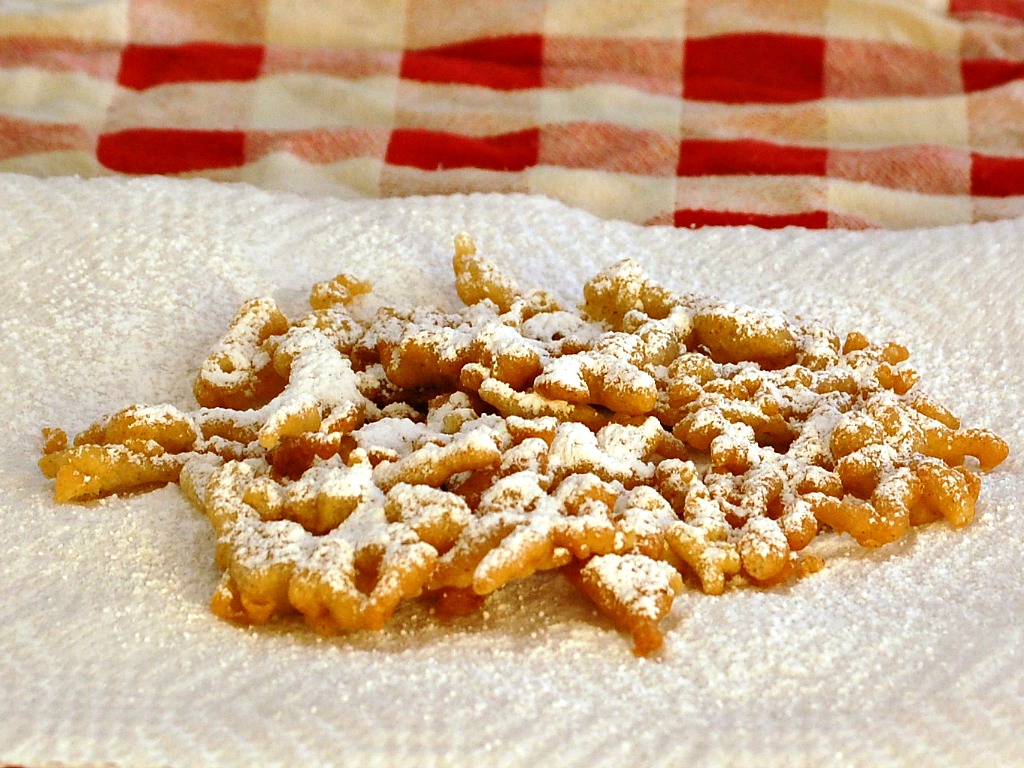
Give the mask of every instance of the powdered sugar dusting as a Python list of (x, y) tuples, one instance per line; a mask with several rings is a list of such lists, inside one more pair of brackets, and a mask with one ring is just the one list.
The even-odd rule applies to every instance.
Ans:
[[(160, 764), (229, 765), (448, 763), (527, 765), (550, 759), (554, 744), (567, 765), (997, 764), (1021, 762), (1022, 692), (1018, 671), (1024, 632), (1011, 618), (1024, 610), (1024, 587), (1020, 584), (1024, 426), (1024, 370), (1018, 353), (1021, 222), (903, 233), (831, 233), (645, 229), (591, 218), (542, 199), (485, 197), (361, 203), (317, 202), (200, 182), (35, 180), (0, 176), (0, 334), (7, 344), (0, 397), (10, 426), (0, 454), (6, 548), (0, 630), (7, 661), (1, 669), (0, 723), (0, 761), (26, 765)], [(638, 663), (562, 582), (533, 578), (495, 596), (477, 616), (443, 622), (424, 608), (409, 608), (386, 631), (321, 642), (309, 631), (239, 631), (210, 617), (206, 601), (216, 582), (212, 534), (175, 489), (69, 509), (54, 507), (34, 465), (38, 427), (56, 412), (73, 428), (129, 402), (190, 402), (189, 375), (245, 297), (274, 295), (289, 312), (313, 282), (344, 270), (367, 278), (395, 303), (455, 305), (446, 264), (451, 237), (459, 228), (472, 231), (480, 247), (525, 285), (542, 284), (564, 298), (578, 295), (582, 278), (628, 254), (668, 286), (822, 319), (839, 330), (859, 329), (906, 344), (928, 390), (955, 407), (966, 422), (991, 427), (1011, 441), (1012, 457), (986, 480), (977, 520), (955, 536), (941, 523), (881, 551), (856, 553), (839, 537), (821, 543), (831, 565), (783, 590), (735, 590), (715, 599), (684, 591), (669, 618), (664, 657)], [(828, 450), (813, 440), (836, 424), (836, 411), (821, 405), (801, 448)]]

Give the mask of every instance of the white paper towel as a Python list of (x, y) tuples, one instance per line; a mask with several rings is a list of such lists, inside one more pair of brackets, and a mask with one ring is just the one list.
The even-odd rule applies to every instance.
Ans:
[[(897, 233), (655, 229), (602, 221), (541, 198), (481, 196), (360, 202), (317, 201), (198, 181), (33, 179), (0, 175), (0, 408), (7, 430), (0, 445), (0, 595), (0, 762), (26, 766), (561, 765), (986, 765), (1024, 763), (1024, 588), (1020, 576), (1024, 553), (1024, 365), (1021, 354), (1024, 221)], [(669, 286), (798, 313), (908, 345), (927, 388), (972, 425), (991, 427), (1011, 442), (1012, 457), (986, 480), (977, 520), (961, 533), (936, 524), (878, 551), (863, 551), (838, 539), (825, 571), (781, 589), (681, 595), (668, 622), (664, 654), (645, 662), (558, 577), (539, 577), (511, 586), (491, 599), (483, 613), (444, 624), (422, 607), (405, 607), (384, 632), (321, 640), (299, 624), (248, 630), (216, 620), (207, 605), (217, 578), (210, 527), (174, 488), (81, 506), (56, 506), (36, 465), (41, 425), (79, 430), (101, 414), (135, 402), (190, 404), (194, 369), (242, 300), (270, 294), (295, 312), (314, 282), (344, 270), (369, 278), (393, 302), (456, 304), (450, 271), (451, 238), (461, 228), (524, 285), (541, 285), (575, 301), (584, 279), (607, 263), (630, 255)]]

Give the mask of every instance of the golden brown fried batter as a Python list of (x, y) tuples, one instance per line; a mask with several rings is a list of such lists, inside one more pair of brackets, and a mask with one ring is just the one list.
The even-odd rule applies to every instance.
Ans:
[(133, 405), (85, 429), (69, 446), (63, 430), (45, 429), (40, 469), (54, 481), (57, 501), (78, 501), (177, 481), (214, 526), (222, 578), (210, 604), (216, 616), (255, 625), (296, 612), (320, 634), (382, 628), (402, 601), (427, 596), (441, 615), (465, 614), (509, 582), (545, 570), (562, 570), (644, 656), (663, 646), (661, 623), (686, 582), (713, 596), (739, 584), (768, 587), (821, 570), (821, 556), (803, 552), (824, 529), (849, 535), (866, 548), (894, 542), (914, 526), (944, 520), (957, 529), (972, 522), (981, 489), (981, 476), (1007, 458), (1007, 444), (988, 430), (963, 427), (950, 409), (919, 391), (906, 348), (851, 332), (845, 339), (817, 324), (670, 290), (654, 282), (631, 260), (611, 265), (586, 282), (578, 311), (567, 311), (543, 290), (524, 291), (459, 234), (453, 264), (462, 310), (380, 308), (368, 300), (369, 284), (346, 274), (313, 285), (309, 314), (290, 322), (270, 298), (246, 301), (198, 371), (194, 389), (198, 408)]

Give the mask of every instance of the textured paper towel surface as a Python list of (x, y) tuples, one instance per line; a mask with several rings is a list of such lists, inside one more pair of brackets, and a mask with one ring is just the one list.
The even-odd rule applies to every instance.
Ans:
[[(0, 175), (0, 408), (7, 431), (0, 443), (0, 595), (0, 764), (86, 766), (485, 765), (732, 765), (986, 765), (1024, 762), (1024, 588), (1020, 576), (1024, 553), (1024, 363), (1020, 354), (1024, 221), (899, 233), (822, 233), (741, 229), (680, 231), (606, 222), (540, 198), (485, 196), (361, 202), (315, 201), (204, 182), (35, 180)], [(379, 292), (397, 302), (455, 304), (449, 265), (452, 235), (462, 229), (525, 285), (540, 284), (573, 301), (595, 269), (629, 254), (671, 287), (797, 312), (909, 346), (926, 386), (972, 425), (991, 427), (1011, 442), (1012, 458), (987, 478), (977, 520), (962, 533), (934, 525), (878, 551), (860, 551), (837, 538), (826, 570), (783, 589), (682, 595), (668, 621), (665, 654), (644, 662), (558, 578), (535, 578), (493, 597), (485, 613), (444, 624), (418, 606), (402, 610), (386, 631), (324, 640), (298, 625), (248, 630), (218, 621), (207, 608), (216, 579), (211, 530), (175, 488), (82, 506), (55, 506), (35, 464), (42, 424), (79, 430), (100, 414), (139, 401), (189, 404), (192, 372), (242, 300), (270, 294), (295, 312), (313, 282), (344, 270), (373, 279)]]

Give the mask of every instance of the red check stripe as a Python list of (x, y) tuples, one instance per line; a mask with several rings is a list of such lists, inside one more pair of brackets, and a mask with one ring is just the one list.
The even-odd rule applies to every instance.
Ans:
[(961, 68), (964, 90), (968, 92), (973, 92), (1000, 86), (1018, 79), (1024, 79), (1024, 61), (988, 60), (966, 60), (961, 63)]
[(401, 77), (410, 80), (434, 83), (457, 83), (480, 86), (501, 90), (512, 90), (539, 87), (542, 83), (543, 38), (538, 35), (523, 35), (480, 39), (424, 49), (406, 51), (402, 58)]
[(520, 171), (536, 164), (539, 150), (539, 131), (534, 129), (492, 136), (474, 137), (452, 133), (415, 129), (398, 129), (393, 132), (387, 149), (386, 162), (393, 165), (414, 167), (430, 171), (457, 168), (475, 168), (497, 171)]
[(100, 136), (96, 152), (99, 162), (108, 169), (129, 174), (166, 174), (227, 168), (241, 166), (245, 161), (245, 134), (238, 131), (213, 131), (158, 129), (132, 129)]
[(248, 45), (231, 45), (211, 43), (191, 43), (171, 46), (127, 45), (123, 51), (118, 76), (119, 84), (135, 90), (141, 90), (165, 84), (189, 82), (241, 81), (253, 80), (259, 75), (264, 55), (264, 46)]
[(972, 152), (971, 177), (971, 191), (973, 195), (988, 197), (1006, 197), (1024, 194), (1024, 158), (1015, 158), (992, 156)]
[(988, 14), (1007, 18), (1024, 20), (1024, 4), (1019, 0), (950, 0), (950, 13), (956, 15)]
[(747, 212), (717, 211), (698, 209), (675, 210), (673, 222), (674, 226), (684, 228), (698, 228), (706, 226), (735, 226), (750, 225), (768, 229), (776, 229), (792, 226), (820, 229), (828, 227), (828, 211), (813, 211), (789, 214), (760, 214)]
[(758, 140), (711, 140), (687, 139), (681, 142), (677, 176), (729, 175), (802, 175), (825, 176), (829, 152), (825, 149), (814, 147), (786, 146)]
[(824, 76), (825, 40), (817, 37), (760, 33), (748, 33), (685, 40), (683, 61), (683, 94), (686, 99), (732, 103), (790, 103), (819, 99), (824, 95)]

